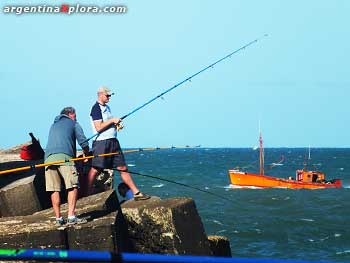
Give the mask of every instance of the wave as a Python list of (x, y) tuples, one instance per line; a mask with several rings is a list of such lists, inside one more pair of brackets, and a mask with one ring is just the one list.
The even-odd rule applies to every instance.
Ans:
[(279, 163), (273, 163), (270, 165), (275, 166), (283, 166), (285, 164)]
[(164, 186), (165, 185), (161, 183), (159, 184), (154, 185), (151, 187), (156, 188), (160, 188)]
[(217, 220), (213, 220), (211, 221), (219, 225), (223, 225), (224, 224)]
[(312, 219), (303, 218), (299, 220), (309, 222), (314, 222), (314, 220)]
[(337, 255), (350, 254), (350, 250), (346, 250), (342, 251), (336, 252)]

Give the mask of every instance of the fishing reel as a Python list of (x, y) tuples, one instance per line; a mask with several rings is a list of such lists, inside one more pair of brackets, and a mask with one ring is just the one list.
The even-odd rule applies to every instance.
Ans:
[(120, 122), (114, 126), (116, 127), (116, 128), (118, 132), (124, 128), (124, 126), (122, 122)]

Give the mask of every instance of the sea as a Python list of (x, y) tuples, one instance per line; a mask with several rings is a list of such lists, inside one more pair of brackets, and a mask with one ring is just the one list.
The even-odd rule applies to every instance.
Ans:
[[(343, 181), (343, 188), (311, 190), (303, 189), (264, 189), (250, 188), (246, 189), (236, 188), (229, 184), (228, 169), (239, 168), (245, 171), (259, 173), (259, 149), (249, 148), (199, 148), (185, 148), (163, 149), (130, 153), (125, 154), (129, 170), (143, 175), (134, 174), (133, 178), (138, 186), (143, 192), (163, 198), (182, 197), (193, 197), (207, 235), (221, 235), (229, 239), (233, 257), (267, 259), (285, 259), (337, 261), (350, 261), (350, 149), (344, 148), (313, 148), (309, 157), (309, 148), (266, 148), (264, 152), (265, 166), (265, 174), (282, 178), (295, 177), (296, 170), (302, 168), (306, 165), (311, 169), (320, 171), (325, 173), (328, 180), (338, 178)], [(160, 179), (172, 181), (183, 185), (168, 182)], [(115, 182), (121, 181), (118, 174)]]

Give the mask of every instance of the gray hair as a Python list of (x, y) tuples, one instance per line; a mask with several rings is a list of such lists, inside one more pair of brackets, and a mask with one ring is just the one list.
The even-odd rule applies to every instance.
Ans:
[(71, 114), (75, 113), (75, 109), (72, 107), (67, 107), (63, 108), (63, 109), (60, 114), (68, 115)]

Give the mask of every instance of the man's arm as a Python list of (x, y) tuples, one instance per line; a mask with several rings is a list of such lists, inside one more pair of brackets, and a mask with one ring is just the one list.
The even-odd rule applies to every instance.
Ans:
[(114, 117), (116, 118), (112, 118), (106, 121), (98, 120), (93, 121), (93, 123), (97, 132), (99, 132), (99, 133), (107, 129), (112, 125), (115, 125), (121, 122), (122, 120), (120, 118)]
[(89, 151), (89, 144), (85, 135), (82, 128), (78, 122), (76, 122), (75, 125), (75, 132), (76, 138), (79, 144), (83, 150), (83, 152), (85, 156), (88, 155)]
[(103, 121), (102, 113), (100, 107), (97, 103), (92, 107), (90, 115), (92, 119), (95, 129), (98, 133), (100, 133), (107, 129), (112, 125), (115, 125), (122, 121), (120, 118), (111, 118), (105, 121)]

